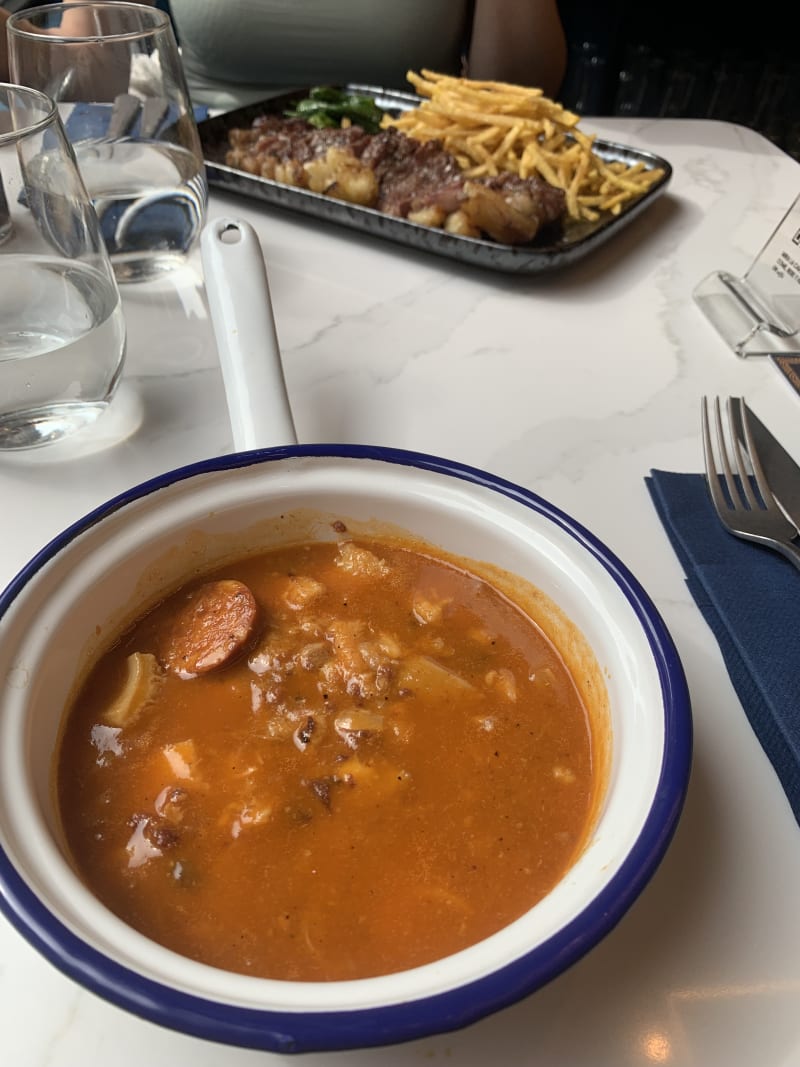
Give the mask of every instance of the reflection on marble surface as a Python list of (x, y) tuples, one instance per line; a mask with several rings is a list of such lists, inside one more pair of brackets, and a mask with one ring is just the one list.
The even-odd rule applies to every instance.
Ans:
[[(743, 273), (797, 194), (800, 166), (751, 130), (703, 120), (600, 120), (590, 123), (601, 135), (662, 154), (675, 168), (669, 192), (595, 255), (559, 273), (531, 278), (499, 277), (227, 197), (213, 196), (209, 214), (236, 214), (257, 226), (266, 256), (287, 384), (301, 441), (363, 442), (417, 449), (482, 467), (533, 489), (586, 525), (625, 561), (656, 602), (678, 646), (690, 684), (695, 717), (695, 760), (688, 801), (673, 844), (657, 874), (629, 913), (596, 949), (542, 991), (465, 1031), (380, 1050), (302, 1057), (306, 1065), (508, 1064), (775, 1067), (800, 1062), (800, 931), (794, 887), (800, 884), (800, 842), (793, 817), (726, 676), (718, 649), (685, 588), (682, 573), (650, 503), (643, 480), (651, 468), (700, 471), (699, 398), (704, 393), (745, 395), (787, 447), (799, 454), (797, 394), (766, 360), (734, 358), (691, 301), (696, 281), (717, 268)], [(114, 494), (161, 471), (231, 449), (231, 437), (198, 264), (170, 282), (125, 288), (130, 350), (124, 383), (112, 410), (84, 439), (0, 462), (0, 498), (9, 517), (2, 527), (2, 582), (65, 525)], [(0, 1022), (3, 1062), (18, 1067), (263, 1066), (266, 1054), (218, 1047), (139, 1021), (62, 978), (4, 920), (0, 924)]]

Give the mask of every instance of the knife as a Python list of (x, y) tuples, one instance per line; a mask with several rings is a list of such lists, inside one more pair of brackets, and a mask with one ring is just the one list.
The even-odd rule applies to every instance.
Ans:
[(742, 398), (738, 403), (731, 403), (731, 416), (738, 439), (744, 443), (745, 439), (742, 423), (742, 409), (744, 410), (753, 440), (763, 469), (772, 491), (778, 502), (791, 521), (800, 529), (800, 466)]

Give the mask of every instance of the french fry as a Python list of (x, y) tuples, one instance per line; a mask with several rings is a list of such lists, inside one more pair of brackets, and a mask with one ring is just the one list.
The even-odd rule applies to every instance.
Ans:
[(424, 69), (419, 73), (410, 70), (406, 76), (423, 100), (419, 106), (394, 118), (386, 116), (381, 125), (396, 127), (417, 140), (437, 140), (454, 155), (469, 177), (511, 172), (526, 178), (537, 175), (565, 192), (568, 215), (575, 220), (595, 221), (604, 212), (619, 214), (625, 204), (647, 191), (664, 173), (659, 169), (647, 169), (642, 163), (604, 162), (594, 151), (594, 138), (578, 129), (579, 116), (544, 95), (539, 88), (527, 88), (502, 82), (470, 80)]

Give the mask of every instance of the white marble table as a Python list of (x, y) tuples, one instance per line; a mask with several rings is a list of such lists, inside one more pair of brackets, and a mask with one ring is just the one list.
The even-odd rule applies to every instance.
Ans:
[[(742, 274), (798, 193), (800, 166), (752, 131), (712, 121), (639, 119), (594, 122), (599, 134), (664, 155), (675, 167), (670, 191), (627, 229), (589, 258), (556, 274), (525, 278), (488, 274), (233, 198), (213, 195), (210, 214), (234, 214), (255, 224), (267, 258), (285, 372), (301, 441), (361, 442), (418, 449), (480, 466), (537, 491), (586, 525), (628, 564), (656, 602), (674, 636), (690, 682), (695, 718), (695, 759), (687, 803), (674, 842), (652, 882), (617, 928), (580, 963), (527, 1000), (463, 1031), (380, 1050), (303, 1057), (311, 1065), (503, 1064), (770, 1067), (800, 1064), (800, 832), (727, 677), (718, 648), (684, 586), (682, 573), (652, 508), (643, 480), (649, 469), (700, 470), (699, 399), (704, 392), (742, 395), (798, 455), (800, 399), (773, 367), (760, 360), (736, 360), (690, 300), (695, 282), (717, 267)], [(198, 264), (170, 283), (124, 290), (130, 345), (124, 383), (111, 411), (88, 436), (35, 452), (0, 458), (0, 584), (61, 528), (116, 492), (162, 470), (231, 449), (231, 437)], [(37, 954), (0, 918), (0, 1062), (5, 1067), (243, 1067), (270, 1062), (270, 1054), (218, 1047), (138, 1020), (72, 984)]]

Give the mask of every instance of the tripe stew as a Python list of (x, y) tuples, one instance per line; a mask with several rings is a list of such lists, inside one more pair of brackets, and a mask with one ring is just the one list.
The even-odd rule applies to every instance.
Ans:
[(341, 980), (383, 974), (424, 964), (473, 944), (520, 916), (557, 884), (585, 843), (595, 795), (590, 718), (557, 651), (525, 612), (490, 584), (447, 559), (405, 544), (345, 536), (337, 542), (295, 545), (243, 560), (185, 586), (139, 620), (94, 666), (66, 718), (58, 757), (56, 787), (64, 833), (80, 876), (103, 903), (143, 934), (188, 957), (247, 975), (296, 980)]

